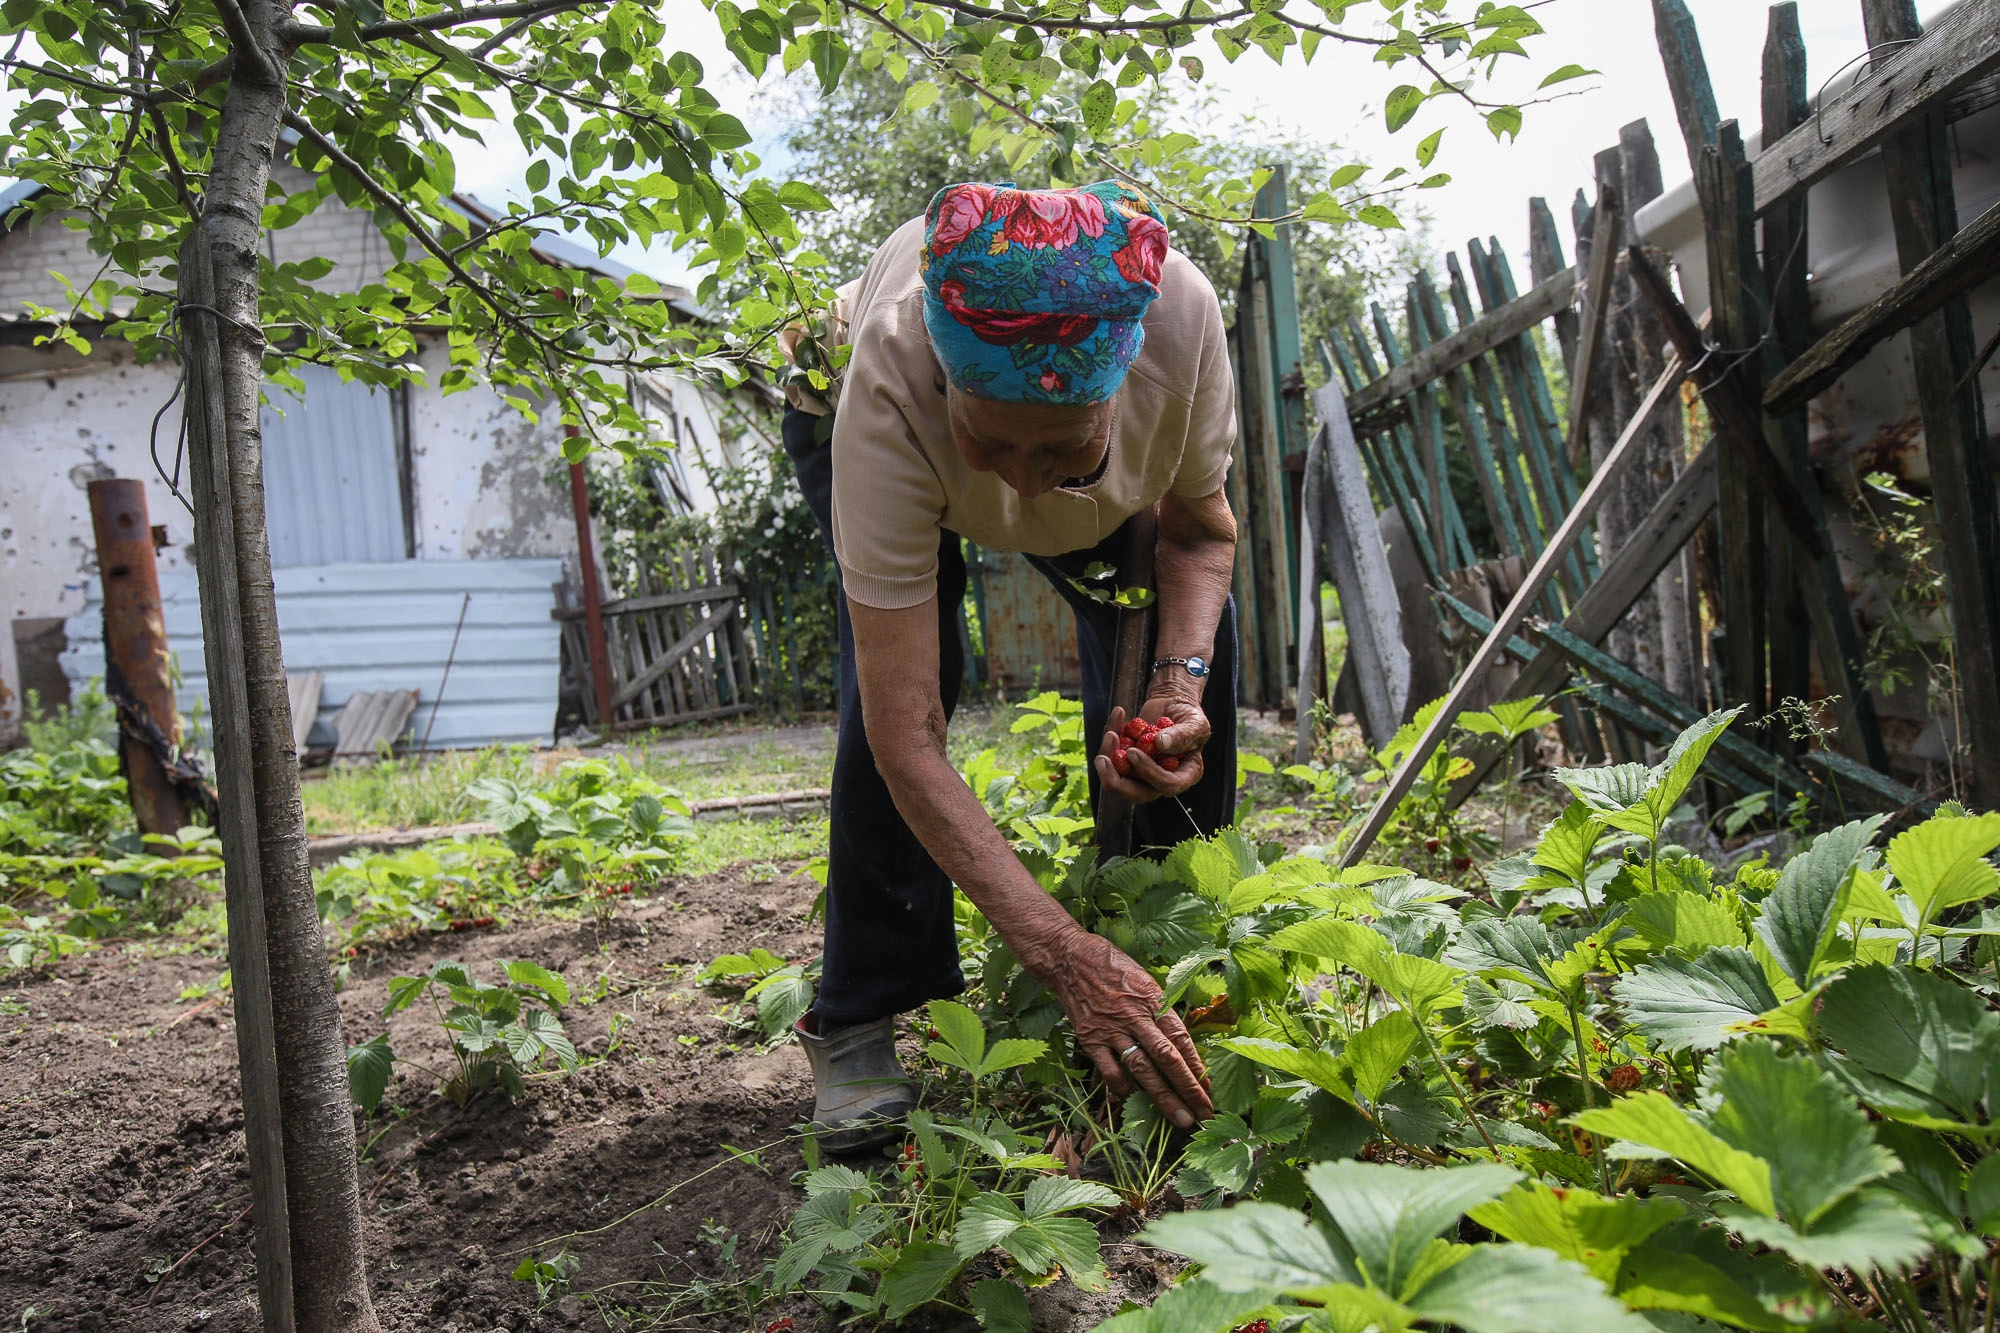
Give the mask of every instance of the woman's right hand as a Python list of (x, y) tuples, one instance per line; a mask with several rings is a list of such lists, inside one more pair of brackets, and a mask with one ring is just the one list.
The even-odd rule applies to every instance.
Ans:
[(1191, 1036), (1174, 1010), (1164, 1007), (1161, 987), (1148, 972), (1106, 938), (1077, 929), (1058, 944), (1044, 979), (1065, 1009), (1080, 1047), (1115, 1094), (1128, 1097), (1136, 1083), (1179, 1128), (1191, 1130), (1214, 1114), (1207, 1075)]

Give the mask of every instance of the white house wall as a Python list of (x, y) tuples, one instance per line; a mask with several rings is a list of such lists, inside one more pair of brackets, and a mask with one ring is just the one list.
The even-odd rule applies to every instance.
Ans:
[[(170, 544), (159, 556), (163, 573), (180, 570), (189, 559), (192, 525), (189, 515), (155, 473), (147, 448), (152, 417), (173, 394), (178, 372), (170, 365), (138, 366), (126, 355), (109, 354), (101, 364), (49, 373), (0, 377), (0, 612), (8, 623), (0, 629), (0, 735), (19, 721), (19, 673), (11, 624), (16, 618), (72, 616), (84, 608), (87, 588), (95, 581), (95, 557), (86, 486), (96, 476), (143, 477), (152, 523), (165, 526)], [(178, 417), (171, 410), (161, 424), (162, 456), (170, 465)]]
[(561, 434), (550, 413), (540, 424), (531, 423), (484, 385), (445, 396), (434, 385), (447, 360), (443, 344), (434, 342), (418, 357), (431, 383), (409, 389), (411, 448), (417, 554), (420, 559), (476, 559), (558, 556), (573, 559), (577, 546), (573, 514), (558, 462)]

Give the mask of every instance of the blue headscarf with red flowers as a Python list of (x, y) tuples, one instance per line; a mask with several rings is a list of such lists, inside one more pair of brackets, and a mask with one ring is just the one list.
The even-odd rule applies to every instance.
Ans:
[(1021, 190), (1008, 185), (961, 183), (941, 189), (927, 209), (925, 244), (919, 260), (927, 292), (924, 314), (936, 354), (954, 385), (976, 396), (1003, 401), (1084, 405), (1105, 402), (1116, 392), (1143, 343), (1142, 317), (1156, 296), (1169, 242), (1160, 214), (1144, 196), (1122, 183), (1107, 182), (1070, 189)]

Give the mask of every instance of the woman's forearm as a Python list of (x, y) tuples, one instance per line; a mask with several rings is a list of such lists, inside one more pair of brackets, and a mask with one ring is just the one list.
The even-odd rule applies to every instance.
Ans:
[(1213, 651), (1217, 627), (1231, 587), (1236, 537), (1234, 522), (1221, 491), (1212, 496), (1189, 502), (1171, 494), (1162, 505), (1156, 557), (1158, 624), (1156, 639), (1156, 657), (1208, 657)]

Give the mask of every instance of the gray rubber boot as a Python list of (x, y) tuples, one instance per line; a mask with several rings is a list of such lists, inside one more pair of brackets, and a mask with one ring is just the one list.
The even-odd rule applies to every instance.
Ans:
[(880, 1145), (900, 1136), (903, 1117), (917, 1105), (917, 1088), (900, 1065), (895, 1048), (895, 1020), (893, 1016), (860, 1024), (822, 1027), (816, 1014), (808, 1013), (795, 1024), (795, 1033), (810, 1062), (816, 1090), (813, 1131), (823, 1150), (846, 1153)]

